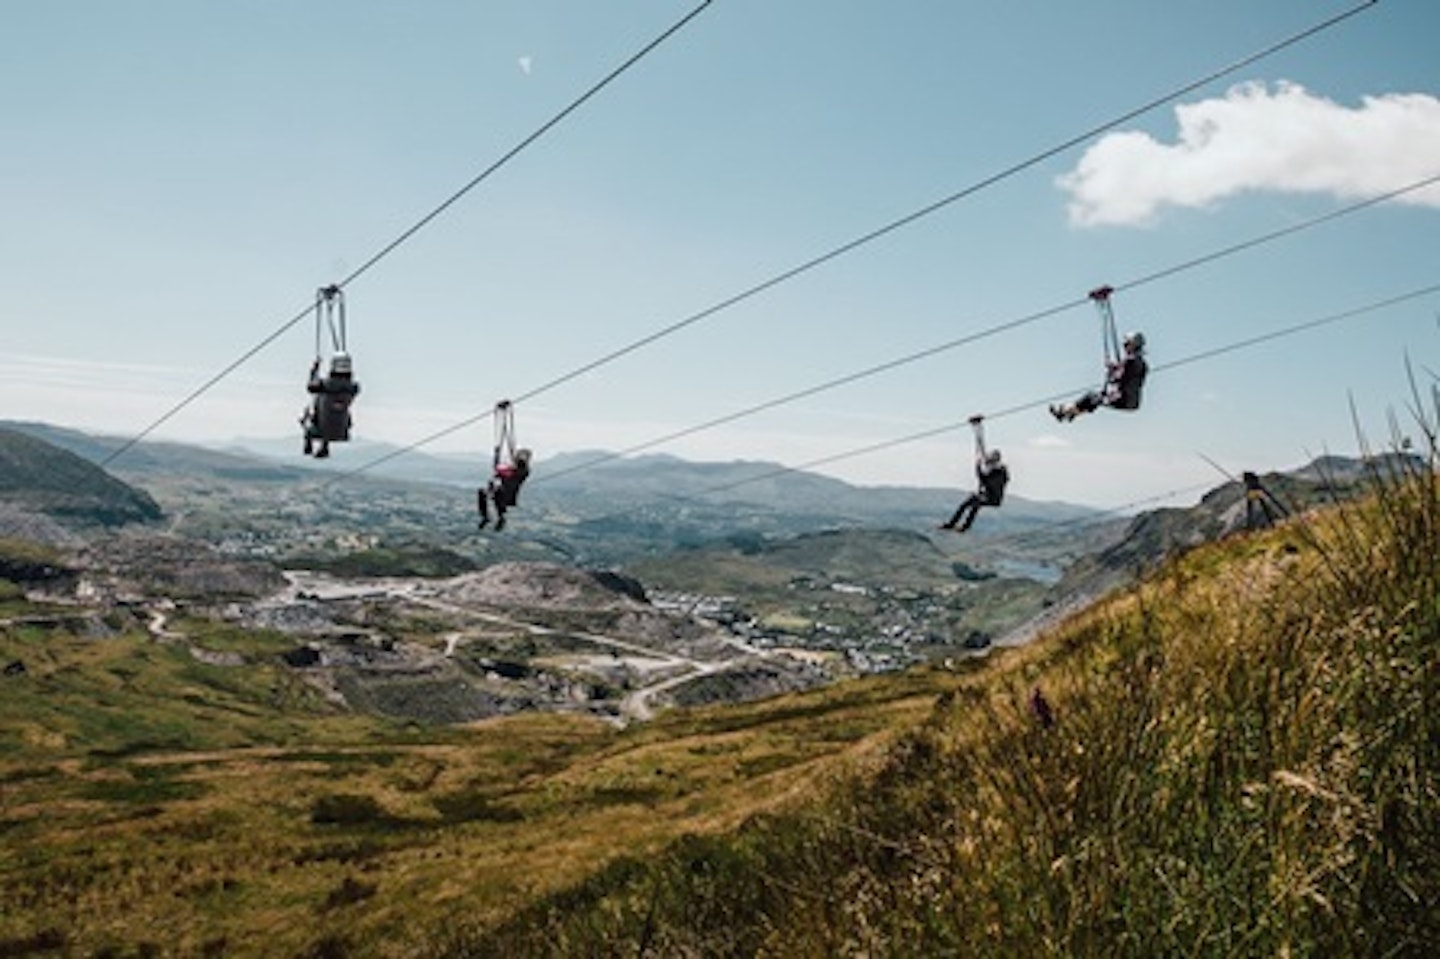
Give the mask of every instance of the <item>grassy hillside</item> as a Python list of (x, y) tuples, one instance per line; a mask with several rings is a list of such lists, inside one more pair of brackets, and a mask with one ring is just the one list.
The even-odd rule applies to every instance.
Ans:
[(278, 663), (291, 638), (185, 621), (190, 647), (151, 640), (129, 612), (39, 605), (1, 581), (0, 587), (0, 955), (427, 956), (1432, 955), (1440, 945), (1440, 712), (1440, 482), (1429, 470), (1403, 469), (1382, 477), (1380, 494), (1273, 531), (1198, 548), (1031, 646), (953, 671), (917, 670), (739, 706), (673, 711), (626, 731), (581, 716), (525, 715), (458, 728), (391, 722), (344, 713)]
[(678, 835), (730, 832), (748, 817), (811, 789), (819, 777), (878, 751), (898, 730), (919, 722), (953, 678), (935, 671), (844, 685), (749, 706), (674, 712), (625, 731), (586, 717), (530, 714), (460, 728), (396, 723), (341, 712), (278, 662), (293, 640), (277, 634), (183, 623), (198, 656), (181, 644), (155, 643), (121, 613), (99, 616), (72, 608), (39, 606), (0, 588), (0, 664), (24, 664), (0, 679), (0, 955), (227, 956), (407, 955), (460, 929), (497, 925), (535, 901), (583, 881), (618, 858), (662, 849)]
[[(1123, 532), (1102, 548), (1092, 550), (1068, 566), (1057, 588), (1057, 594), (1094, 596), (1133, 581), (1137, 571), (1151, 569), (1167, 556), (1246, 528), (1246, 487), (1236, 479), (1211, 490), (1194, 506), (1164, 508), (1148, 511), (1130, 520)], [(1371, 459), (1368, 465), (1362, 460), (1325, 456), (1290, 474), (1268, 473), (1258, 478), (1264, 490), (1287, 512), (1298, 513), (1360, 496), (1373, 486), (1376, 477), (1423, 465), (1409, 457), (1387, 455)]]
[(76, 454), (16, 430), (0, 427), (0, 501), (10, 506), (83, 522), (115, 525), (159, 519), (161, 509), (149, 495), (127, 485)]
[(1379, 475), (1380, 494), (1276, 530), (1201, 547), (1170, 563), (1138, 588), (1095, 607), (1045, 639), (959, 681), (920, 729), (900, 738), (868, 776), (835, 782), (826, 794), (754, 818), (733, 835), (683, 837), (658, 855), (626, 860), (494, 929), (452, 935), (438, 952), (447, 956), (1041, 956), (1431, 956), (1440, 949), (1440, 550), (1440, 486), (1431, 465)]

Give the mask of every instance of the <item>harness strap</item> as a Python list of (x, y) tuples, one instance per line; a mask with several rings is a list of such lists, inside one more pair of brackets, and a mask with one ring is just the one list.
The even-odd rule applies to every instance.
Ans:
[(985, 454), (985, 448), (983, 424), (983, 415), (977, 414), (968, 419), (974, 433), (975, 439), (976, 453), (977, 457), (983, 458)]
[(1101, 322), (1102, 347), (1107, 365), (1121, 361), (1123, 353), (1109, 296), (1114, 292), (1113, 287), (1106, 285), (1093, 290), (1087, 295), (1096, 305)]
[(515, 461), (516, 446), (513, 405), (508, 399), (503, 399), (496, 404), (494, 415), (495, 436), (493, 466), (498, 469), (502, 464), (513, 465)]
[(323, 330), (328, 329), (333, 351), (346, 351), (347, 347), (345, 302), (343, 292), (338, 285), (332, 285), (318, 288), (316, 302), (316, 358), (320, 358), (323, 352), (322, 335)]

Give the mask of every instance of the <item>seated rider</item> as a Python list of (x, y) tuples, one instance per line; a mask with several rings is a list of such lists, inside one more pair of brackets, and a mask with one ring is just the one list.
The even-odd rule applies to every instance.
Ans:
[(477, 491), (477, 505), (480, 516), (478, 528), (483, 530), (490, 521), (489, 503), (493, 502), (496, 514), (495, 530), (499, 531), (504, 529), (506, 522), (506, 510), (517, 505), (519, 490), (529, 475), (532, 452), (528, 449), (523, 448), (516, 451), (512, 462), (501, 461), (497, 447), (497, 457), (493, 475), (486, 486)]
[(1121, 410), (1137, 410), (1141, 403), (1141, 392), (1149, 368), (1144, 357), (1145, 339), (1143, 333), (1133, 331), (1123, 339), (1123, 358), (1107, 363), (1107, 379), (1103, 390), (1088, 392), (1072, 403), (1052, 405), (1049, 410), (1058, 421), (1067, 422), (1081, 414), (1090, 413), (1103, 406)]
[(961, 503), (948, 521), (938, 528), (962, 532), (969, 530), (981, 506), (1000, 507), (1009, 478), (1007, 467), (1003, 464), (1000, 450), (986, 450), (981, 424), (982, 416), (971, 417), (970, 422), (975, 433), (975, 467), (978, 484), (977, 491)]
[(311, 368), (307, 391), (315, 395), (313, 402), (300, 419), (304, 430), (304, 453), (319, 458), (328, 458), (330, 441), (348, 441), (352, 422), (350, 407), (361, 386), (353, 378), (353, 363), (348, 353), (338, 352), (331, 359), (329, 376), (319, 377), (320, 359), (316, 359)]

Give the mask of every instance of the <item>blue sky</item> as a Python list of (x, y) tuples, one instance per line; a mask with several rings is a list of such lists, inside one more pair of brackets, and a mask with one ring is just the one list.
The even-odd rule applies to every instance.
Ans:
[[(1355, 5), (1327, 0), (1118, 0), (974, 3), (957, 0), (716, 0), (689, 25), (347, 288), (351, 347), (363, 391), (355, 410), (360, 437), (408, 445), (546, 383)], [(132, 436), (297, 314), (320, 287), (348, 274), (697, 4), (653, 0), (235, 3), (75, 1), (8, 5), (0, 38), (0, 251), (6, 274), (0, 289), (0, 415)], [(1127, 283), (1440, 172), (1440, 6), (1430, 0), (1382, 0), (1335, 27), (525, 403), (516, 413), (522, 440), (543, 458), (565, 450), (625, 448), (1074, 300), (1099, 283)], [(1219, 478), (1200, 452), (1235, 471), (1292, 467), (1323, 451), (1352, 452), (1351, 398), (1372, 434), (1404, 399), (1404, 359), (1440, 371), (1440, 296), (1432, 296), (1153, 377), (1140, 414), (1099, 413), (1062, 427), (1038, 409), (993, 420), (989, 436), (1011, 462), (1015, 494), (1110, 506)], [(1430, 189), (1116, 295), (1120, 325), (1145, 330), (1156, 364), (1440, 283), (1440, 190)], [(1083, 388), (1101, 376), (1096, 316), (1085, 306), (655, 449), (699, 460), (762, 459), (797, 465)], [(315, 338), (311, 321), (296, 326), (157, 430), (154, 437), (216, 443), (293, 434)], [(968, 432), (961, 430), (822, 467), (854, 482), (970, 486)], [(488, 419), (425, 447), (488, 458)], [(345, 448), (335, 461), (358, 467), (365, 457)]]

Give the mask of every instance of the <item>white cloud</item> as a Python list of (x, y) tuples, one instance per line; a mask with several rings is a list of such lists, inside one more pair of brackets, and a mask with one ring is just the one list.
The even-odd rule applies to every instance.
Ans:
[[(1150, 220), (1163, 205), (1202, 207), (1243, 191), (1265, 190), (1332, 194), (1343, 199), (1376, 196), (1440, 173), (1440, 98), (1426, 94), (1391, 94), (1364, 98), (1356, 109), (1313, 95), (1297, 84), (1282, 82), (1272, 90), (1260, 83), (1238, 85), (1219, 98), (1175, 107), (1180, 139), (1167, 145), (1140, 131), (1109, 134), (1084, 153), (1075, 170), (1058, 178), (1057, 185), (1070, 193), (1069, 216), (1074, 225), (1139, 224)], [(1399, 198), (1404, 202), (1440, 207), (1440, 188), (1432, 187)]]
[(531, 73), (533, 60), (529, 55), (520, 57), (516, 60), (521, 71), (528, 76)]

